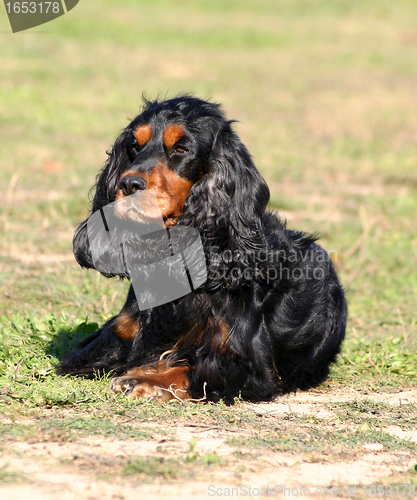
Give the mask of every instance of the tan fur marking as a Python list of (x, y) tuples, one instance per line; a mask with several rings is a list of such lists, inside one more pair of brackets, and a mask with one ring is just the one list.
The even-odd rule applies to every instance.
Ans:
[(152, 137), (153, 131), (152, 127), (148, 125), (140, 125), (133, 133), (138, 143), (141, 147), (145, 145), (150, 139)]
[(188, 392), (189, 383), (187, 375), (191, 368), (187, 366), (172, 367), (165, 369), (158, 365), (155, 367), (134, 368), (128, 371), (121, 377), (114, 379), (112, 386), (114, 390), (123, 392), (124, 384), (129, 385), (129, 380), (133, 379), (138, 381), (129, 394), (129, 398), (136, 399), (142, 396), (155, 398), (160, 401), (168, 401), (176, 397), (180, 399), (191, 399), (191, 395)]
[(213, 351), (217, 351), (223, 354), (227, 351), (227, 342), (229, 338), (230, 328), (224, 319), (220, 320), (216, 329), (213, 319), (209, 319), (207, 324), (205, 324), (197, 330), (197, 328), (192, 328), (181, 336), (171, 351), (167, 351), (162, 355), (161, 359), (165, 358), (169, 359), (169, 355), (173, 352), (177, 352), (178, 348), (189, 349), (193, 346), (198, 346), (205, 336), (212, 335), (211, 346)]
[(177, 124), (172, 124), (174, 125), (170, 125), (164, 130), (163, 135), (163, 139), (164, 143), (167, 148), (170, 148), (175, 145), (175, 144), (179, 139), (185, 135), (185, 131), (182, 126)]
[(230, 330), (230, 328), (228, 324), (223, 320), (221, 320), (219, 326), (220, 326), (221, 338), (220, 350), (222, 354), (226, 351), (226, 344), (229, 336)]
[[(182, 209), (190, 190), (194, 183), (186, 178), (179, 177), (174, 171), (169, 169), (165, 163), (161, 161), (155, 167), (149, 174), (140, 172), (130, 171), (124, 174), (121, 178), (128, 176), (139, 176), (147, 181), (147, 185), (146, 189), (154, 189), (165, 223), (166, 227), (175, 225), (182, 212)], [(124, 196), (122, 191), (118, 189), (116, 200), (122, 199)], [(151, 218), (160, 216), (158, 214), (144, 213), (143, 215)]]
[(138, 333), (140, 329), (140, 322), (132, 317), (127, 313), (123, 312), (117, 317), (114, 331), (115, 331), (116, 335), (124, 340), (130, 341), (134, 339)]

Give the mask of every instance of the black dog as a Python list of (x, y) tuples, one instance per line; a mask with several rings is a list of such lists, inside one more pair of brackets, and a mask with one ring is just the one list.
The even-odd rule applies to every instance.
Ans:
[[(180, 299), (141, 311), (131, 285), (123, 310), (65, 357), (61, 364), (61, 373), (91, 375), (97, 372), (113, 371), (112, 388), (135, 398), (143, 396), (167, 400), (172, 397), (231, 401), (236, 395), (252, 401), (270, 400), (273, 396), (318, 385), (327, 378), (330, 363), (334, 361), (345, 335), (347, 308), (344, 294), (331, 261), (312, 236), (290, 230), (273, 214), (266, 210), (269, 199), (269, 190), (247, 151), (217, 106), (187, 95), (159, 102), (146, 101), (142, 113), (130, 123), (117, 139), (98, 178), (92, 209), (93, 214), (109, 204), (143, 190), (154, 188), (165, 226), (196, 228), (200, 234), (206, 258), (207, 278), (205, 283)], [(74, 239), (74, 252), (77, 262), (84, 268), (97, 268), (104, 275), (129, 277), (127, 272), (115, 272), (95, 266), (87, 229), (88, 219), (78, 227)], [(141, 260), (137, 249), (135, 258)]]

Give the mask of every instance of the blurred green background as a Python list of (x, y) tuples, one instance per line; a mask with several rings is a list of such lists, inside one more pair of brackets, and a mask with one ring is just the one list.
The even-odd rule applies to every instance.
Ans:
[[(13, 35), (4, 8), (0, 7), (0, 313), (8, 326), (24, 333), (26, 318), (33, 317), (42, 322), (63, 314), (68, 325), (83, 319), (100, 322), (119, 311), (128, 284), (103, 278), (93, 271), (81, 271), (72, 257), (72, 231), (88, 214), (88, 193), (106, 157), (105, 152), (123, 127), (139, 112), (143, 91), (149, 98), (173, 96), (186, 92), (221, 103), (229, 119), (237, 119), (236, 129), (271, 188), (271, 205), (287, 219), (289, 227), (322, 234), (321, 244), (336, 257), (335, 262), (348, 294), (350, 316), (345, 354), (340, 360), (357, 376), (369, 369), (377, 379), (387, 373), (408, 373), (407, 384), (416, 376), (417, 228), (417, 2), (410, 0), (387, 1), (383, 0), (171, 0), (123, 0), (82, 0), (70, 13), (46, 25)], [(389, 367), (381, 345), (399, 355)]]

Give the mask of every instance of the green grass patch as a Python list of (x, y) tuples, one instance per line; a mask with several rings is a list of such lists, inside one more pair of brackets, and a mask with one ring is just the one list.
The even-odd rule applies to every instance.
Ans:
[(10, 470), (8, 463), (0, 468), (0, 485), (11, 484), (29, 483), (31, 482), (30, 478), (26, 475), (21, 473)]
[(259, 449), (266, 448), (274, 452), (284, 452), (310, 454), (321, 454), (323, 461), (339, 459), (349, 459), (368, 452), (362, 445), (379, 443), (385, 450), (392, 451), (417, 453), (417, 445), (406, 440), (399, 439), (381, 431), (364, 424), (355, 431), (347, 430), (336, 430), (324, 429), (317, 426), (302, 426), (294, 433), (285, 431), (285, 427), (289, 427), (284, 424), (283, 428), (256, 437), (246, 438), (231, 438), (226, 442), (231, 446), (252, 448)]
[(368, 338), (348, 338), (343, 347), (342, 352), (331, 373), (331, 380), (350, 385), (356, 382), (360, 383), (360, 388), (372, 389), (385, 386), (398, 387), (409, 385), (414, 385), (417, 377), (417, 346), (415, 341), (405, 343), (404, 338), (400, 337), (384, 337), (376, 339)]
[(100, 436), (123, 440), (143, 440), (150, 439), (155, 431), (151, 431), (143, 427), (139, 427), (132, 424), (120, 423), (116, 421), (110, 421), (105, 418), (96, 419), (79, 416), (72, 418), (67, 416), (60, 419), (53, 418), (43, 419), (39, 419), (36, 423), (24, 424), (13, 422), (9, 424), (0, 423), (0, 439), (5, 442), (10, 441), (41, 442), (45, 441), (52, 442), (75, 442), (83, 437), (90, 436)]
[[(4, 398), (25, 402), (34, 406), (41, 405), (63, 405), (77, 403), (86, 403), (95, 399), (91, 381), (80, 381), (66, 377), (57, 377), (55, 370), (60, 357), (80, 340), (97, 328), (97, 324), (91, 324), (81, 321), (75, 325), (67, 321), (63, 315), (57, 321), (54, 315), (48, 315), (40, 322), (31, 316), (27, 318), (14, 314), (11, 318), (4, 316), (0, 317), (0, 385)], [(108, 382), (97, 378), (94, 384), (98, 386)]]
[(214, 453), (200, 454), (194, 450), (197, 442), (194, 438), (190, 443), (189, 453), (185, 456), (174, 458), (155, 457), (143, 458), (141, 457), (137, 459), (129, 461), (123, 468), (123, 475), (128, 476), (135, 476), (143, 479), (152, 480), (158, 477), (168, 480), (195, 478), (201, 472), (201, 468), (205, 467), (205, 475), (211, 469), (226, 465), (226, 460)]

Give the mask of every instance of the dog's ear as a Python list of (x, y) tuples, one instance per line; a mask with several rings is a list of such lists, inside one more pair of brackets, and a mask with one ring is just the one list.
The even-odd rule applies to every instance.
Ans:
[[(128, 143), (131, 131), (128, 126), (119, 136), (116, 140), (112, 148), (108, 153), (108, 158), (103, 168), (96, 178), (96, 189), (92, 204), (92, 213), (93, 213), (114, 201), (117, 191), (118, 181), (122, 172), (128, 167), (131, 161), (128, 155)], [(88, 218), (78, 226), (73, 239), (73, 251), (76, 259), (80, 266), (87, 268), (95, 268), (90, 249), (87, 231), (87, 224)]]
[[(259, 233), (262, 217), (268, 204), (270, 193), (267, 184), (256, 168), (249, 153), (231, 127), (231, 122), (223, 122), (214, 139), (206, 168), (206, 175), (193, 187), (187, 200), (186, 205), (199, 220), (196, 226), (200, 229), (218, 231), (221, 226), (228, 226), (230, 231), (234, 231), (236, 238), (250, 238)], [(205, 209), (201, 210), (202, 205)]]
[(216, 137), (211, 153), (209, 177), (210, 183), (218, 189), (226, 193), (230, 201), (230, 211), (231, 222), (236, 224), (236, 229), (240, 226), (251, 227), (261, 219), (269, 202), (270, 192), (265, 181), (255, 166), (249, 153), (238, 137), (232, 130), (229, 121)]
[(92, 213), (115, 200), (118, 185), (118, 181), (122, 172), (132, 163), (128, 153), (128, 146), (131, 130), (128, 126), (119, 136), (116, 140), (111, 150), (107, 152), (108, 158), (103, 168), (96, 178), (96, 191), (93, 200)]
[(73, 242), (73, 252), (76, 260), (79, 265), (84, 268), (94, 268), (94, 265), (91, 253), (89, 247), (89, 243), (87, 231), (87, 219), (80, 224), (76, 230), (74, 235)]

